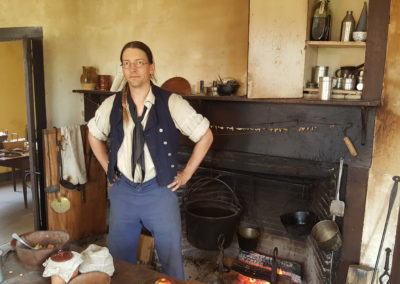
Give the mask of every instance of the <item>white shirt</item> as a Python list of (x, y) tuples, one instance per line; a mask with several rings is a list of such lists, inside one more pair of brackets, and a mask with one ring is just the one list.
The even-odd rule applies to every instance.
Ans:
[[(176, 127), (182, 134), (187, 136), (195, 143), (199, 141), (209, 128), (209, 120), (196, 112), (190, 104), (178, 94), (172, 94), (169, 98), (168, 103), (168, 107), (172, 118)], [(131, 166), (132, 146), (134, 123), (130, 115), (129, 120), (123, 123), (124, 137), (121, 145), (118, 151), (117, 158), (117, 167), (122, 174), (132, 181), (137, 182), (141, 181), (141, 169), (139, 165), (135, 168), (134, 179), (132, 176)], [(97, 110), (94, 117), (89, 121), (88, 126), (90, 132), (93, 136), (102, 141), (106, 141), (110, 132), (110, 115), (116, 94), (107, 98), (100, 106)], [(150, 180), (156, 176), (156, 170), (146, 143), (144, 144), (145, 176), (144, 181)], [(148, 120), (148, 116), (151, 108), (155, 102), (155, 98), (151, 88), (143, 104), (148, 108), (142, 121), (143, 130)], [(129, 114), (129, 106), (127, 110)]]

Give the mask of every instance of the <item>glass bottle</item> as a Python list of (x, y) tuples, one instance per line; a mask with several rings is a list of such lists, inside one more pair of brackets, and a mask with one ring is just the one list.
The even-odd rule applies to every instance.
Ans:
[(319, 0), (314, 7), (312, 15), (311, 24), (310, 39), (318, 41), (325, 41), (330, 40), (331, 20), (331, 15), (329, 7), (329, 0)]
[(355, 24), (355, 20), (353, 16), (353, 11), (347, 11), (346, 15), (342, 21), (341, 28), (341, 33), (340, 40), (343, 41), (347, 42), (352, 40), (352, 34), (354, 30)]

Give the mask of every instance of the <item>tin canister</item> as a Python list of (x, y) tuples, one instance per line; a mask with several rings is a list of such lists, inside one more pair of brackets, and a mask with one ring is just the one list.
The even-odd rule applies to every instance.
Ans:
[(354, 90), (355, 88), (356, 83), (356, 79), (354, 78), (345, 78), (344, 80), (343, 89), (346, 90)]
[(336, 89), (343, 89), (344, 85), (344, 82), (345, 78), (341, 77), (339, 77), (337, 78)]
[(319, 78), (322, 77), (327, 76), (328, 74), (329, 66), (315, 66), (313, 69), (313, 82), (317, 83), (319, 88)]
[(332, 89), (332, 78), (330, 77), (325, 76), (319, 78), (319, 95), (321, 100), (329, 100), (331, 95)]

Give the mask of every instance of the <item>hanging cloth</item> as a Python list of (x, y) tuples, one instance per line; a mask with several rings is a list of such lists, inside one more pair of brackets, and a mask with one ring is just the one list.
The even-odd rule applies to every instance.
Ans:
[(127, 100), (128, 98), (129, 109), (130, 113), (135, 125), (133, 130), (132, 153), (132, 177), (134, 180), (136, 166), (139, 165), (141, 169), (141, 173), (140, 182), (144, 180), (145, 175), (144, 146), (144, 135), (142, 123), (141, 123), (144, 117), (147, 109), (145, 105), (144, 110), (141, 116), (138, 116), (136, 106), (131, 97), (128, 93)]
[(85, 184), (87, 181), (87, 176), (83, 146), (80, 125), (76, 125), (74, 126), (61, 127), (61, 134), (63, 138), (61, 142), (61, 148), (60, 152), (61, 158), (61, 172), (60, 183), (64, 186), (70, 189), (81, 189), (81, 185)]

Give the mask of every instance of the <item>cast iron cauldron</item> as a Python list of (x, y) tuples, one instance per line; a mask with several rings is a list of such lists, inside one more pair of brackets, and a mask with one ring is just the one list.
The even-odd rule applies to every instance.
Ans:
[[(219, 240), (222, 235), (224, 237), (223, 248), (227, 248), (231, 243), (240, 219), (241, 207), (237, 198), (233, 190), (222, 180), (215, 178), (208, 177), (200, 180), (187, 189), (186, 193), (184, 210), (185, 212), (187, 236), (189, 242), (194, 246), (200, 249), (211, 250), (219, 250)], [(215, 183), (221, 183), (223, 187), (219, 187), (217, 193), (215, 190)]]
[(220, 96), (224, 96), (235, 95), (237, 91), (240, 86), (235, 80), (230, 80), (225, 83), (221, 83), (217, 85), (217, 91)]
[(310, 234), (313, 227), (319, 220), (316, 214), (310, 211), (298, 211), (289, 213), (280, 216), (281, 221), (288, 233), (295, 236), (302, 236)]

